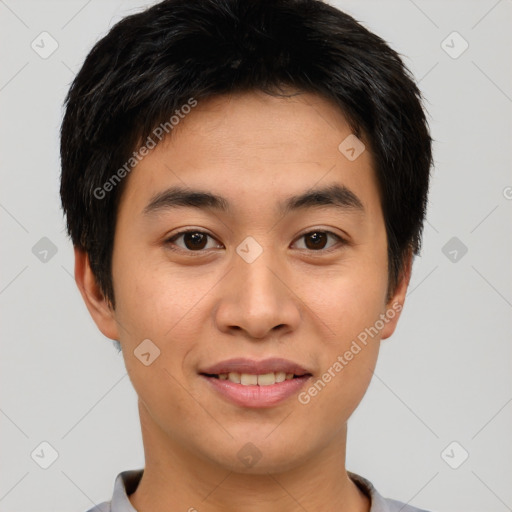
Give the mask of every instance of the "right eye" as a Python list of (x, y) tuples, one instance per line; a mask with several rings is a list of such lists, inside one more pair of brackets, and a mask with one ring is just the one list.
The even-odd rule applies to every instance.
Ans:
[[(216, 247), (207, 247), (208, 243), (208, 238), (215, 240), (209, 233), (198, 230), (186, 230), (175, 234), (168, 238), (165, 243), (170, 249), (175, 251), (196, 252), (200, 252), (209, 249)], [(182, 238), (182, 245), (175, 243)]]

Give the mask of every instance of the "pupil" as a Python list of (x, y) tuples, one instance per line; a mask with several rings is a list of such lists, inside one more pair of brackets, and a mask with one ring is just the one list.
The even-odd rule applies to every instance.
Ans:
[(308, 236), (307, 239), (309, 241), (313, 240), (313, 244), (309, 244), (307, 241), (306, 245), (311, 249), (316, 249), (321, 248), (326, 245), (325, 244), (327, 237), (325, 233), (319, 232), (315, 232)]
[(184, 238), (185, 244), (189, 249), (200, 249), (204, 248), (206, 239), (206, 235), (196, 232), (191, 233), (187, 233)]

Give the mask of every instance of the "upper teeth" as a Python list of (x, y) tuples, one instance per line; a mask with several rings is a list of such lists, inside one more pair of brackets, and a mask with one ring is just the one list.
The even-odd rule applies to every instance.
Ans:
[(293, 373), (275, 372), (259, 375), (243, 373), (231, 372), (229, 373), (219, 374), (218, 378), (221, 380), (227, 380), (244, 385), (255, 385), (266, 386), (292, 379), (294, 375)]

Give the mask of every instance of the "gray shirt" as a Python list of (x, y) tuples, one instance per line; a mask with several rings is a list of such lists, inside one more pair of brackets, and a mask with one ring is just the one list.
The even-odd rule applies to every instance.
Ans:
[[(92, 508), (87, 512), (137, 512), (130, 502), (128, 496), (135, 491), (143, 473), (142, 469), (121, 472), (116, 478), (112, 500), (108, 502), (104, 502)], [(382, 497), (374, 487), (370, 481), (352, 472), (347, 472), (349, 476), (358, 486), (371, 500), (371, 507), (370, 512), (429, 512), (425, 510), (416, 508), (399, 501)]]

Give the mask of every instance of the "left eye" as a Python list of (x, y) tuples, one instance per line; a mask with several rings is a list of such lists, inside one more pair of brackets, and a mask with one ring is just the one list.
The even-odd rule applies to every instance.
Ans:
[(299, 247), (302, 249), (307, 249), (315, 251), (330, 249), (334, 244), (328, 247), (326, 247), (329, 237), (333, 237), (336, 241), (344, 243), (344, 241), (341, 237), (331, 232), (327, 231), (316, 230), (311, 232), (301, 235), (298, 240), (306, 239), (305, 247)]

